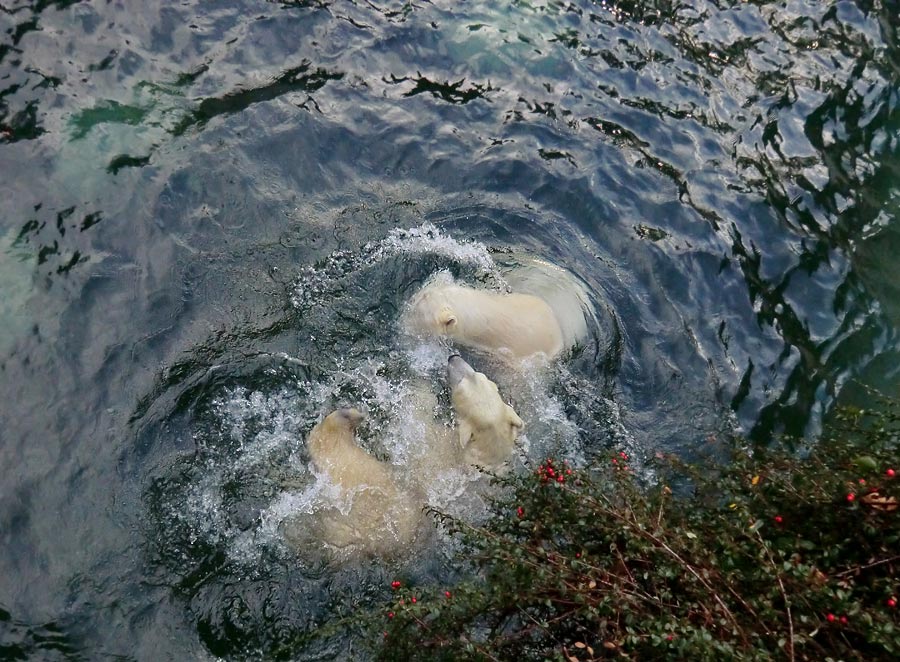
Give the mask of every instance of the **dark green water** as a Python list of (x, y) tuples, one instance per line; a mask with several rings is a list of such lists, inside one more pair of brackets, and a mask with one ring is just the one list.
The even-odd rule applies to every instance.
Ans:
[(296, 639), (358, 603), (381, 598), (395, 575), (422, 581), (452, 576), (455, 566), (439, 542), (412, 560), (324, 568), (279, 547), (270, 516), (306, 493), (285, 494), (277, 472), (304, 463), (302, 439), (316, 417), (343, 397), (367, 402), (376, 427), (395, 425), (411, 361), (396, 347), (396, 316), (406, 297), (429, 273), (444, 268), (467, 280), (497, 278), (517, 255), (532, 254), (568, 268), (588, 286), (597, 320), (586, 348), (560, 366), (549, 396), (526, 402), (534, 452), (559, 443), (584, 456), (618, 443), (643, 456), (661, 449), (693, 456), (718, 432), (736, 428), (758, 442), (786, 433), (815, 436), (837, 402), (865, 402), (865, 386), (897, 395), (900, 374), (900, 223), (900, 59), (896, 2), (326, 2), (127, 3), (48, 1), (0, 3), (0, 384), (0, 656), (16, 659), (332, 658), (365, 654), (346, 637), (298, 647)]

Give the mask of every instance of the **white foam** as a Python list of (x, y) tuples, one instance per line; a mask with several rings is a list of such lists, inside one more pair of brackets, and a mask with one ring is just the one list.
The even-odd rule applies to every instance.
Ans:
[(437, 337), (424, 339), (420, 342), (413, 343), (404, 350), (413, 372), (420, 377), (425, 377), (445, 368), (450, 351), (449, 344), (445, 339)]
[(364, 252), (368, 249), (372, 252), (372, 256), (380, 259), (386, 255), (407, 254), (432, 254), (442, 256), (460, 263), (478, 267), (489, 273), (496, 271), (496, 266), (486, 246), (482, 243), (469, 240), (459, 240), (445, 235), (433, 224), (427, 223), (415, 228), (392, 230), (385, 239), (365, 245)]
[(367, 243), (357, 252), (343, 250), (335, 251), (319, 265), (301, 268), (295, 281), (291, 301), (296, 308), (304, 309), (321, 301), (336, 287), (336, 282), (354, 272), (400, 254), (417, 256), (438, 255), (459, 264), (474, 268), (478, 277), (492, 276), (499, 279), (500, 275), (487, 247), (482, 243), (469, 240), (460, 240), (444, 235), (434, 224), (426, 223), (417, 227), (406, 229), (392, 229), (384, 239)]

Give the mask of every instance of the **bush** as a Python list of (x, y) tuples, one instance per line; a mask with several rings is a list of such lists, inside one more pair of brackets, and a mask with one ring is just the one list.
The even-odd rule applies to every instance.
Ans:
[(434, 513), (464, 543), (461, 558), (472, 564), (471, 578), (452, 587), (400, 587), (395, 581), (391, 604), (366, 620), (377, 659), (592, 660), (602, 658), (721, 660), (726, 659), (897, 659), (900, 653), (898, 564), (900, 468), (896, 455), (900, 416), (896, 403), (887, 403), (880, 412), (841, 411), (830, 432), (812, 448), (741, 448), (737, 442), (727, 465), (697, 468), (662, 456), (653, 463), (654, 484), (646, 485), (631, 471), (627, 454), (621, 452), (580, 470), (549, 458), (528, 475), (497, 479), (502, 486), (488, 522), (474, 526)]

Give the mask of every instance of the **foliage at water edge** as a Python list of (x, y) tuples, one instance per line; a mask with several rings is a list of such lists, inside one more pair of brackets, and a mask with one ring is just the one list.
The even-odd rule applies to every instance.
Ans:
[(614, 452), (592, 466), (578, 469), (548, 457), (528, 475), (496, 479), (505, 488), (494, 501), (492, 518), (477, 526), (434, 513), (464, 544), (459, 562), (471, 564), (470, 578), (453, 586), (409, 586), (400, 577), (392, 583), (391, 603), (362, 617), (377, 660), (507, 659), (584, 661), (615, 657), (627, 659), (755, 660), (894, 659), (900, 654), (900, 535), (898, 439), (900, 435), (900, 404), (888, 400), (872, 411), (844, 409), (816, 445), (779, 444), (753, 449), (734, 439), (729, 463), (693, 466), (665, 456), (656, 457), (652, 484), (635, 475), (626, 452)]

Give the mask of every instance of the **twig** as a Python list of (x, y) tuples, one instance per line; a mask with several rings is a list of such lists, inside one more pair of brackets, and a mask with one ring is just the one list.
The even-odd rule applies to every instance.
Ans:
[(900, 560), (900, 555), (895, 555), (895, 556), (884, 559), (865, 565), (854, 567), (836, 574), (835, 577), (841, 577), (859, 572), (860, 571), (897, 560)]
[(664, 506), (667, 495), (665, 491), (669, 487), (664, 487), (663, 493), (660, 499), (660, 505), (657, 517), (656, 528), (658, 530), (660, 529)]
[(672, 549), (661, 539), (649, 532), (633, 525), (629, 520), (611, 508), (606, 508), (594, 498), (586, 495), (581, 496), (586, 500), (601, 508), (603, 512), (629, 525), (637, 534), (647, 538), (658, 546), (663, 549), (692, 574), (710, 593), (741, 636), (743, 640), (747, 642), (746, 635), (732, 612), (711, 585), (686, 561)]
[(755, 533), (766, 554), (767, 557), (772, 565), (785, 605), (789, 630), (788, 649), (789, 658), (792, 662), (795, 660), (794, 641), (794, 631), (790, 601), (788, 597), (782, 580), (781, 575), (768, 547), (757, 529)]

